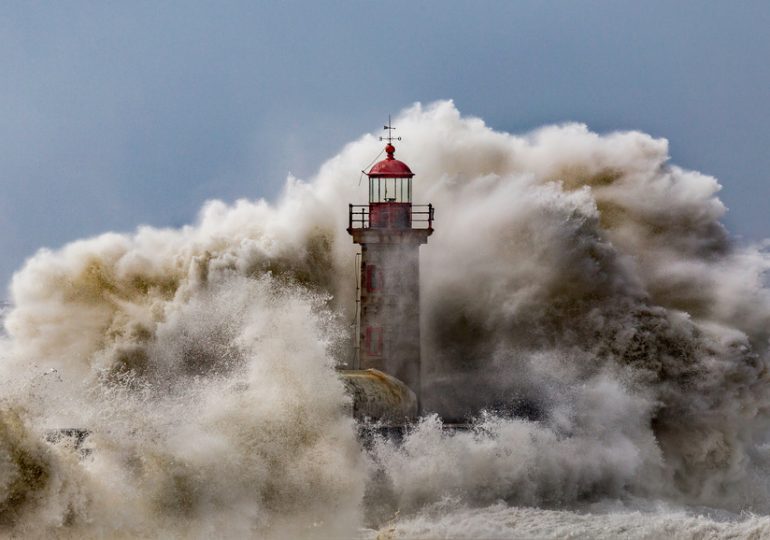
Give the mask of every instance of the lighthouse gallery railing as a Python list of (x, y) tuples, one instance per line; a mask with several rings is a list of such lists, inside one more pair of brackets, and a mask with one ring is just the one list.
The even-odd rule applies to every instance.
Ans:
[[(432, 225), (434, 218), (434, 209), (431, 203), (426, 205), (411, 205), (411, 222), (412, 228), (432, 229)], [(370, 228), (369, 213), (369, 205), (357, 205), (349, 204), (349, 229), (363, 229)]]

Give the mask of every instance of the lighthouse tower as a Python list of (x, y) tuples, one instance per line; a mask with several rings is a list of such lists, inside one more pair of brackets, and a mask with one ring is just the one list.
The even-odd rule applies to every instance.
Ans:
[(387, 133), (385, 150), (387, 157), (373, 166), (368, 173), (369, 205), (350, 205), (348, 233), (352, 235), (354, 242), (361, 245), (360, 283), (360, 320), (357, 351), (358, 369), (376, 369), (402, 381), (420, 398), (420, 387), (419, 246), (426, 243), (433, 230), (433, 208), (431, 204), (417, 205), (412, 204), (412, 183), (414, 175), (408, 166), (394, 157), (396, 150), (392, 142), (401, 139), (391, 136), (394, 129), (390, 124), (385, 127)]

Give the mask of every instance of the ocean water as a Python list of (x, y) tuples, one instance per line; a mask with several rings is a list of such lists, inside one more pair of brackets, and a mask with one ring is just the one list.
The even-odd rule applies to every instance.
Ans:
[[(477, 118), (463, 117), (450, 101), (405, 109), (396, 122), (405, 138), (396, 152), (415, 172), (415, 200), (436, 206), (435, 233), (421, 251), (421, 300), (425, 415), (398, 444), (381, 438), (363, 444), (347, 411), (348, 399), (334, 370), (350, 360), (355, 288), (354, 246), (346, 232), (348, 203), (364, 202), (367, 188), (358, 184), (361, 168), (381, 150), (373, 134), (351, 142), (307, 180), (289, 178), (279, 201), (206, 202), (196, 222), (180, 229), (141, 228), (130, 234), (108, 233), (35, 254), (14, 276), (0, 347), (0, 529), (5, 537), (41, 538), (761, 538), (770, 536), (768, 416), (768, 353), (770, 294), (765, 277), (770, 259), (763, 245), (736, 244), (721, 222), (725, 212), (717, 179), (671, 164), (666, 141), (638, 132), (597, 134), (580, 124), (550, 125), (525, 134), (496, 133)], [(442, 418), (472, 417), (471, 431), (443, 430)]]

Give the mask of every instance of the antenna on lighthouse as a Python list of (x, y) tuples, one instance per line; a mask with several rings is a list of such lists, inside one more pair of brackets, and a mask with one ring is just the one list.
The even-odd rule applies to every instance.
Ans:
[(397, 128), (393, 127), (392, 128), (391, 115), (389, 115), (388, 120), (388, 124), (384, 126), (383, 130), (387, 130), (388, 135), (384, 137), (379, 137), (379, 141), (387, 140), (389, 144), (392, 144), (392, 141), (396, 140), (397, 141), (401, 141), (401, 137), (393, 137), (392, 131)]

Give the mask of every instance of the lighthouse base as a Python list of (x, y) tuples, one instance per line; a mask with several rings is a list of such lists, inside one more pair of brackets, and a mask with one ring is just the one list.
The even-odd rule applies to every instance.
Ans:
[(339, 372), (343, 382), (349, 394), (352, 398), (352, 415), (359, 421), (372, 421), (384, 426), (394, 427), (407, 425), (417, 419), (418, 409), (417, 397), (414, 392), (400, 380), (376, 369), (364, 370), (343, 370)]

